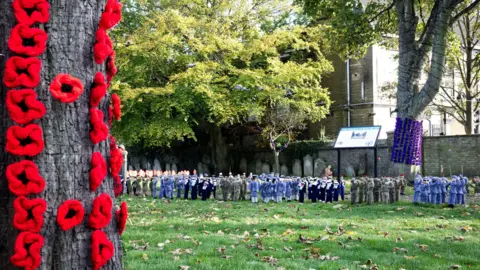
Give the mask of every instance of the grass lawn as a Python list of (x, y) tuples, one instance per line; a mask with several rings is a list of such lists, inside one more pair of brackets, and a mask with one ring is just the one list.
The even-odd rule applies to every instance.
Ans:
[(480, 269), (480, 207), (474, 203), (467, 207), (451, 209), (438, 206), (415, 206), (407, 201), (390, 205), (352, 206), (345, 202), (340, 209), (331, 204), (291, 203), (253, 205), (249, 202), (185, 201), (176, 199), (170, 203), (159, 200), (121, 197), (129, 203), (129, 218), (126, 231), (122, 237), (125, 251), (124, 258), (126, 269), (189, 269), (219, 269), (361, 269), (446, 269), (457, 266), (463, 269)]

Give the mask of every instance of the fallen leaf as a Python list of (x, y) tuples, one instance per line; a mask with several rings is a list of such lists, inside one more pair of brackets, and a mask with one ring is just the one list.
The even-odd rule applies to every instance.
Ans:
[(273, 215), (274, 220), (275, 219), (279, 219), (281, 217), (278, 215)]
[(421, 251), (424, 252), (428, 251), (428, 245), (421, 244), (416, 246), (419, 248), (420, 248)]
[(384, 238), (388, 237), (389, 233), (390, 232), (385, 232), (383, 233), (384, 237)]
[(468, 212), (465, 212), (461, 214), (462, 217), (469, 216), (470, 216), (472, 215)]
[(305, 229), (309, 229), (309, 226), (301, 226), (300, 229), (305, 230)]
[(222, 258), (226, 259), (230, 259), (234, 257), (233, 256), (227, 255), (226, 256), (222, 256)]
[(406, 256), (405, 254), (404, 258), (408, 260), (412, 260), (416, 258), (416, 256)]
[(148, 260), (148, 254), (143, 254), (142, 257), (143, 260)]
[(454, 240), (457, 241), (464, 241), (465, 240), (464, 237), (460, 236), (454, 236)]
[(173, 254), (171, 255), (182, 255), (183, 254), (183, 250), (179, 248), (175, 250), (170, 252), (171, 253)]
[(217, 233), (217, 235), (224, 235), (224, 232), (221, 230), (220, 229)]
[(371, 259), (368, 259), (366, 262), (367, 265), (369, 265), (373, 263)]
[(217, 248), (216, 247), (216, 251), (217, 251), (222, 254), (225, 252), (226, 248), (224, 245), (223, 247)]
[(437, 258), (441, 258), (442, 256), (438, 254), (434, 254), (433, 257)]
[(286, 230), (286, 231), (282, 233), (282, 236), (286, 236), (291, 235), (296, 233), (292, 230), (290, 229), (288, 229)]
[(406, 209), (406, 207), (400, 207), (396, 208), (396, 211), (402, 211)]
[(403, 240), (403, 238), (399, 237), (397, 237), (395, 241), (398, 242), (404, 241)]
[(179, 256), (175, 256), (173, 257), (174, 261), (179, 261), (180, 259), (180, 257)]
[(187, 270), (191, 267), (189, 266), (182, 266), (184, 265), (178, 267), (180, 268), (178, 269), (183, 270)]
[(284, 246), (283, 248), (286, 252), (290, 252), (292, 250), (289, 248)]
[(279, 261), (272, 256), (264, 256), (263, 258), (262, 256), (262, 261), (267, 262), (271, 265), (274, 265)]
[(448, 268), (452, 269), (459, 269), (462, 267), (459, 265), (453, 265)]
[(327, 235), (326, 235), (324, 236), (320, 239), (320, 241), (324, 241), (329, 239), (331, 237)]
[(186, 249), (183, 251), (187, 254), (192, 254), (193, 253), (192, 249)]

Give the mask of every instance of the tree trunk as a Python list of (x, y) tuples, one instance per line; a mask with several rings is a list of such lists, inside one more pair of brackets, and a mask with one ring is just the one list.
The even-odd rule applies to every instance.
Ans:
[(274, 158), (274, 163), (275, 165), (274, 172), (279, 174), (279, 175), (281, 174), (280, 170), (279, 159), (280, 152), (278, 152), (275, 150), (273, 150)]
[[(466, 121), (465, 126), (465, 131), (466, 135), (470, 135), (473, 134), (473, 105), (472, 103), (473, 101), (471, 97), (467, 97), (466, 105), (465, 110), (465, 117)], [(471, 93), (467, 92), (467, 96)]]
[(228, 151), (227, 146), (221, 132), (221, 128), (214, 124), (208, 124), (209, 128), (211, 144), (212, 152), (212, 158), (214, 165), (216, 174), (222, 173), (227, 174), (229, 169), (227, 157), (228, 155)]
[[(41, 84), (35, 89), (39, 100), (43, 102), (47, 110), (46, 115), (40, 120), (34, 121), (43, 128), (45, 147), (42, 153), (32, 159), (37, 165), (41, 174), (46, 182), (45, 190), (34, 197), (46, 199), (47, 209), (44, 215), (44, 224), (40, 233), (44, 238), (45, 242), (41, 253), (42, 263), (39, 269), (92, 269), (91, 252), (91, 235), (93, 231), (86, 224), (92, 208), (92, 200), (102, 193), (107, 193), (114, 201), (113, 182), (110, 175), (106, 178), (96, 192), (89, 192), (89, 179), (90, 161), (93, 152), (100, 152), (108, 163), (109, 149), (107, 140), (95, 145), (90, 141), (89, 106), (90, 87), (97, 71), (105, 71), (103, 67), (94, 63), (92, 50), (100, 16), (106, 1), (102, 0), (50, 0), (50, 21), (42, 26), (49, 36), (46, 51), (39, 57), (42, 61)], [(8, 155), (2, 151), (0, 155), (2, 179), (0, 185), (0, 269), (15, 269), (10, 262), (15, 240), (19, 232), (12, 227), (13, 209), (12, 202), (15, 197), (9, 191), (4, 177), (6, 165), (21, 158)], [(52, 97), (49, 91), (50, 82), (58, 73), (67, 73), (80, 79), (85, 86), (85, 90), (78, 100), (69, 104), (63, 103)], [(57, 207), (67, 199), (81, 200), (85, 209), (85, 217), (83, 223), (68, 231), (64, 232), (56, 223)], [(0, 54), (7, 56), (11, 55), (6, 46), (10, 30), (16, 24), (11, 6), (13, 0), (0, 1)], [(115, 212), (111, 222), (103, 230), (115, 247), (115, 256), (101, 269), (122, 269), (122, 249), (120, 239), (116, 229)], [(14, 125), (8, 116), (5, 107), (5, 96), (8, 91), (2, 83), (1, 87), (3, 121), (1, 133), (5, 134), (8, 127)], [(108, 102), (110, 98), (108, 94), (102, 101), (99, 107), (107, 117)], [(0, 77), (2, 79), (6, 60), (4, 56), (0, 65)], [(2, 147), (5, 147), (5, 137), (2, 135)]]

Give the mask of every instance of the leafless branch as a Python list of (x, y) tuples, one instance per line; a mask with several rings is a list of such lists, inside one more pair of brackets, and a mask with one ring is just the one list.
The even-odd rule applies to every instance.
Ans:
[(470, 12), (478, 6), (479, 3), (480, 5), (480, 0), (475, 0), (475, 1), (471, 3), (471, 4), (461, 11), (454, 16), (453, 17), (450, 21), (450, 26), (452, 25), (460, 18), (465, 14), (466, 14)]

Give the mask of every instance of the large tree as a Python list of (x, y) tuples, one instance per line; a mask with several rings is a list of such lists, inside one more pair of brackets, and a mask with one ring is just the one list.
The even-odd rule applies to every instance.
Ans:
[[(139, 144), (152, 147), (168, 146), (172, 141), (195, 137), (195, 128), (202, 125), (210, 134), (214, 162), (219, 172), (228, 170), (220, 130), (223, 125), (259, 122), (266, 111), (280, 103), (288, 102), (293, 107), (305, 111), (313, 122), (325, 116), (330, 104), (327, 90), (320, 86), (322, 76), (332, 70), (322, 51), (327, 48), (323, 33), (323, 26), (304, 27), (301, 23), (301, 14), (286, 0), (271, 0), (237, 1), (221, 0), (217, 1), (161, 1), (157, 4), (138, 11), (127, 24), (128, 28), (118, 28), (117, 33), (117, 43), (120, 66), (119, 81), (114, 87), (123, 94), (125, 115), (114, 130), (126, 145)], [(131, 9), (137, 10), (136, 1), (130, 1)]]
[[(93, 230), (88, 227), (87, 221), (92, 209), (92, 200), (101, 194), (106, 194), (114, 199), (112, 177), (107, 176), (96, 192), (91, 192), (89, 186), (89, 175), (92, 153), (99, 152), (108, 162), (109, 150), (108, 140), (93, 146), (89, 134), (90, 130), (89, 115), (90, 86), (97, 71), (104, 72), (106, 67), (95, 64), (92, 50), (99, 21), (107, 0), (49, 0), (50, 7), (50, 18), (47, 23), (33, 26), (43, 29), (48, 35), (48, 39), (45, 52), (39, 56), (42, 66), (40, 73), (40, 84), (34, 89), (39, 99), (46, 106), (46, 113), (41, 119), (33, 121), (43, 129), (44, 150), (34, 157), (14, 156), (3, 151), (0, 155), (1, 163), (0, 202), (0, 269), (15, 269), (10, 258), (14, 253), (15, 241), (20, 232), (13, 227), (14, 210), (13, 203), (17, 197), (12, 193), (5, 176), (6, 166), (24, 159), (33, 161), (38, 167), (40, 174), (46, 182), (44, 190), (37, 194), (26, 196), (30, 199), (37, 198), (46, 200), (47, 207), (43, 216), (44, 223), (39, 234), (44, 237), (44, 244), (41, 250), (41, 264), (39, 269), (91, 269), (92, 235)], [(15, 54), (7, 47), (7, 41), (13, 28), (17, 22), (14, 16), (12, 6), (13, 0), (0, 1), (0, 78), (4, 78), (5, 63)], [(67, 73), (79, 79), (86, 88), (74, 103), (63, 103), (53, 97), (49, 89), (50, 83), (59, 73)], [(57, 209), (61, 203), (69, 199), (80, 200), (85, 209), (85, 217), (79, 225), (69, 231), (63, 231), (57, 223)], [(112, 210), (113, 219), (103, 230), (114, 245), (115, 254), (102, 269), (122, 269), (122, 249), (118, 232), (114, 209)], [(11, 119), (6, 107), (6, 96), (9, 91), (20, 91), (16, 89), (8, 88), (2, 83), (0, 87), (2, 110), (2, 118), (1, 133), (5, 135), (9, 127), (16, 125)], [(98, 107), (106, 116), (109, 100), (108, 93)], [(60, 90), (68, 95), (73, 93), (77, 90), (64, 84)], [(34, 41), (24, 37), (23, 46), (31, 46)], [(31, 100), (19, 106), (27, 111), (26, 106), (34, 106)], [(6, 143), (6, 136), (1, 136), (2, 148)], [(21, 74), (29, 71), (20, 69)], [(21, 142), (28, 145), (28, 139)], [(29, 249), (27, 242), (23, 247)], [(27, 3), (31, 1), (15, 1)]]
[[(398, 83), (396, 92), (397, 106), (397, 124), (394, 145), (392, 151), (392, 161), (401, 164), (406, 164), (405, 173), (409, 173), (416, 169), (412, 165), (420, 165), (421, 127), (418, 121), (425, 109), (432, 101), (440, 90), (441, 81), (445, 71), (447, 40), (448, 33), (454, 23), (465, 14), (476, 8), (480, 1), (444, 0), (407, 0), (367, 1), (365, 5), (358, 0), (300, 0), (305, 6), (304, 10), (308, 12), (313, 18), (312, 23), (327, 23), (332, 26), (331, 33), (338, 45), (344, 44), (342, 52), (344, 57), (361, 56), (365, 49), (369, 46), (382, 41), (388, 36), (396, 41), (399, 52)], [(426, 80), (420, 80), (426, 64), (430, 65)]]

